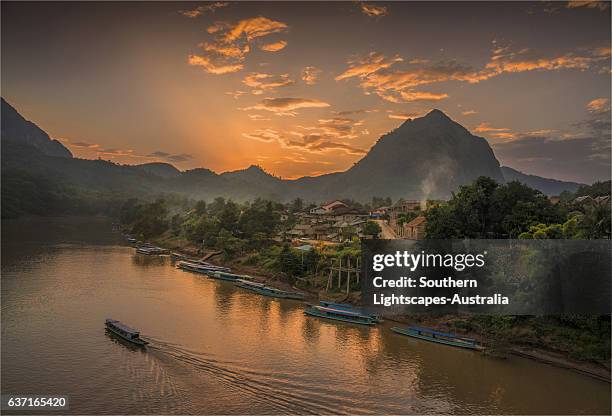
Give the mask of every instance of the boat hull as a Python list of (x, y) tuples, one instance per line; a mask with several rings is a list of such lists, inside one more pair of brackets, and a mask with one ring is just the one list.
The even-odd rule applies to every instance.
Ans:
[(367, 321), (352, 319), (351, 317), (331, 316), (316, 310), (307, 309), (303, 312), (307, 315), (333, 320), (344, 322), (370, 326), (375, 325), (375, 323), (373, 320)]
[(149, 343), (139, 338), (135, 339), (129, 338), (125, 336), (113, 327), (112, 325), (106, 324), (106, 328), (109, 332), (125, 341), (137, 346), (144, 347)]
[(456, 341), (438, 338), (422, 335), (415, 331), (408, 330), (396, 327), (392, 327), (391, 330), (396, 333), (402, 335), (411, 337), (430, 342), (461, 348), (476, 350), (480, 350), (483, 348), (476, 344), (460, 341)]

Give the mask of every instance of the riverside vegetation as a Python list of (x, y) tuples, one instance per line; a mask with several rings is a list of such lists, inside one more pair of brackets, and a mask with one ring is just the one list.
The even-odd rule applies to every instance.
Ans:
[[(285, 205), (272, 201), (260, 199), (241, 204), (219, 197), (212, 202), (194, 201), (175, 195), (166, 195), (154, 201), (128, 200), (121, 207), (119, 217), (125, 229), (144, 241), (149, 240), (169, 248), (185, 250), (194, 254), (209, 250), (220, 251), (220, 261), (235, 268), (241, 268), (315, 293), (324, 291), (332, 261), (339, 259), (356, 259), (360, 254), (359, 238), (347, 235), (344, 242), (336, 245), (325, 245), (302, 251), (291, 246), (285, 233), (296, 223), (297, 214), (310, 208), (299, 198)], [(544, 194), (518, 182), (499, 184), (490, 178), (480, 177), (472, 183), (461, 187), (447, 203), (430, 208), (421, 214), (427, 217), (427, 238), (531, 238), (610, 239), (610, 204), (597, 205), (576, 203), (578, 196), (598, 197), (610, 195), (610, 181), (582, 187), (574, 193), (563, 193), (558, 204), (552, 204)], [(436, 318), (432, 324), (444, 324), (456, 330), (479, 335), (488, 340), (495, 350), (502, 351), (515, 344), (557, 352), (574, 359), (595, 362), (610, 368), (610, 316), (565, 315), (561, 316), (482, 316), (448, 316)], [(355, 282), (348, 297), (341, 290), (325, 295), (348, 301), (358, 301), (359, 285)], [(362, 209), (374, 208), (389, 202), (388, 198), (374, 198), (370, 204), (362, 205), (352, 200), (344, 201), (351, 206)], [(375, 236), (381, 231), (375, 222), (367, 222), (365, 232)]]

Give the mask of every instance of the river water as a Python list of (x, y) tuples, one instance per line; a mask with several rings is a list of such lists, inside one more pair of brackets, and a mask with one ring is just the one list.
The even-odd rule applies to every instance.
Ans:
[[(303, 315), (303, 302), (272, 299), (236, 288), (229, 282), (217, 281), (174, 268), (169, 258), (136, 255), (111, 228), (108, 220), (97, 218), (4, 221), (2, 232), (2, 394), (64, 394), (70, 397), (70, 412), (82, 414), (212, 413), (217, 414), (328, 413), (433, 413), (610, 414), (610, 385), (566, 370), (519, 358), (496, 359), (474, 352), (419, 341), (390, 332), (390, 322), (372, 328), (321, 320)], [(140, 329), (142, 336), (152, 342), (146, 351), (132, 348), (105, 333), (104, 320), (109, 316)]]

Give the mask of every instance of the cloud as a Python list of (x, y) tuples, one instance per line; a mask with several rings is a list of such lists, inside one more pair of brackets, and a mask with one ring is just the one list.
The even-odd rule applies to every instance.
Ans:
[[(375, 51), (362, 58), (354, 59), (348, 62), (349, 67), (335, 78), (338, 81), (354, 78), (358, 79), (361, 87), (366, 94), (375, 94), (387, 101), (398, 103), (410, 101), (427, 93), (414, 92), (417, 87), (452, 81), (475, 84), (506, 73), (515, 73), (533, 71), (555, 71), (567, 69), (587, 70), (591, 69), (601, 72), (609, 71), (610, 48), (602, 47), (589, 50), (581, 50), (550, 57), (541, 56), (527, 48), (515, 51), (507, 47), (495, 47), (488, 62), (484, 67), (478, 69), (454, 60), (441, 61), (436, 63), (422, 60), (409, 61), (407, 67), (400, 69), (397, 65), (405, 60), (397, 55), (390, 59)], [(445, 98), (443, 93), (436, 96), (431, 95), (430, 99)]]
[(193, 159), (193, 156), (184, 153), (180, 154), (171, 154), (167, 152), (161, 151), (156, 151), (144, 156), (150, 158), (161, 159), (169, 162), (178, 163), (185, 162)]
[(484, 122), (480, 124), (473, 130), (476, 132), (501, 132), (510, 131), (510, 129), (508, 128), (503, 128), (491, 127), (488, 123)]
[(296, 126), (296, 129), (285, 133), (281, 133), (276, 130), (270, 129), (258, 129), (251, 133), (244, 133), (243, 137), (254, 140), (265, 142), (277, 142), (283, 147), (318, 153), (327, 152), (335, 150), (354, 155), (362, 155), (366, 153), (366, 150), (353, 145), (349, 141), (359, 136), (355, 131), (355, 127), (363, 125), (362, 121), (341, 117), (335, 117), (327, 119), (320, 119), (315, 126)]
[(487, 137), (493, 138), (504, 139), (512, 139), (517, 136), (508, 128), (502, 127), (493, 127), (488, 124), (490, 123), (483, 122), (474, 128), (474, 132), (481, 133), (485, 133)]
[(354, 115), (361, 114), (378, 112), (380, 110), (376, 109), (357, 109), (355, 110), (348, 110), (337, 112), (335, 112), (336, 115), (343, 116)]
[(283, 49), (287, 46), (287, 42), (282, 40), (277, 42), (261, 45), (260, 48), (261, 50), (269, 52), (277, 52)]
[(328, 107), (331, 105), (321, 100), (314, 99), (296, 98), (266, 98), (253, 106), (243, 108), (243, 110), (260, 110), (273, 112), (277, 115), (290, 116), (294, 116), (297, 114), (294, 110), (305, 108), (321, 108)]
[(311, 85), (315, 85), (322, 71), (319, 69), (313, 66), (306, 66), (302, 71), (301, 78), (306, 84)]
[(441, 93), (439, 94), (427, 92), (419, 91), (402, 91), (400, 94), (404, 102), (421, 101), (427, 100), (434, 101), (441, 100), (447, 98), (448, 94)]
[(222, 57), (231, 58), (239, 60), (243, 60), (245, 56), (250, 50), (249, 44), (240, 46), (229, 44), (230, 45), (220, 44), (202, 43), (198, 46), (206, 52), (222, 56)]
[(99, 146), (101, 145), (92, 143), (84, 142), (73, 142), (69, 144), (71, 147), (84, 148), (93, 149), (101, 147)]
[(606, 10), (611, 6), (609, 1), (585, 0), (571, 0), (567, 3), (566, 7), (570, 9), (581, 8), (596, 8), (602, 11)]
[(182, 15), (191, 18), (195, 18), (205, 14), (209, 12), (213, 12), (217, 9), (226, 7), (230, 4), (227, 2), (216, 2), (208, 4), (197, 6), (196, 8), (189, 10), (182, 10), (178, 12)]
[(596, 113), (609, 112), (610, 110), (610, 100), (606, 98), (598, 98), (591, 101), (587, 104), (587, 110), (592, 113)]
[(402, 58), (396, 55), (395, 57), (388, 59), (382, 54), (376, 52), (372, 52), (364, 58), (351, 61), (349, 61), (349, 68), (344, 72), (336, 77), (335, 80), (338, 81), (354, 77), (364, 78), (382, 69), (388, 68), (398, 62), (403, 62)]
[(256, 121), (270, 121), (271, 119), (258, 114), (248, 114), (248, 116), (251, 120)]
[(255, 39), (270, 35), (271, 34), (285, 31), (288, 27), (286, 23), (272, 20), (262, 16), (244, 19), (234, 24), (221, 22), (215, 23), (206, 30), (210, 33), (215, 33), (220, 34), (221, 39), (226, 43), (231, 43), (241, 39), (244, 39), (249, 42)]
[(388, 114), (388, 118), (393, 119), (398, 119), (403, 120), (412, 119), (420, 117), (421, 117), (425, 114), (412, 112), (410, 113), (396, 113), (392, 112)]
[(240, 71), (243, 67), (243, 65), (238, 63), (230, 64), (223, 64), (215, 63), (211, 58), (207, 56), (195, 55), (188, 55), (188, 61), (189, 65), (202, 67), (206, 72), (213, 74), (223, 74), (235, 72)]
[(366, 150), (343, 142), (335, 141), (332, 136), (327, 136), (323, 134), (315, 133), (303, 135), (299, 135), (295, 132), (292, 133), (299, 137), (296, 139), (287, 140), (284, 144), (285, 147), (306, 150), (310, 152), (319, 153), (331, 151), (335, 150), (339, 150), (352, 155), (364, 155), (368, 152)]
[(361, 12), (370, 17), (382, 17), (387, 15), (388, 13), (387, 7), (382, 6), (378, 6), (364, 2), (360, 3)]
[[(214, 42), (203, 42), (198, 45), (202, 53), (189, 55), (188, 60), (189, 65), (202, 67), (204, 71), (213, 74), (225, 74), (240, 71), (244, 66), (243, 62), (252, 49), (251, 43), (255, 40), (274, 33), (285, 31), (289, 27), (284, 23), (261, 16), (241, 20), (235, 23), (225, 22), (217, 22), (207, 28), (207, 32), (214, 38)], [(282, 41), (261, 46), (261, 49), (269, 51), (278, 51), (286, 45), (286, 41)]]
[(465, 110), (467, 111), (462, 111), (462, 115), (466, 116), (473, 115), (477, 114), (477, 111), (473, 110)]
[(292, 85), (296, 82), (290, 79), (288, 74), (283, 74), (276, 76), (270, 74), (253, 72), (246, 75), (242, 81), (243, 84), (256, 90), (255, 94), (257, 95), (262, 93), (266, 90), (272, 90), (276, 88)]
[(224, 93), (231, 96), (235, 99), (237, 99), (241, 96), (245, 94), (247, 94), (247, 92), (238, 90), (236, 91), (232, 91), (226, 92)]
[(242, 136), (249, 139), (264, 142), (278, 142), (281, 140), (281, 136), (279, 132), (275, 130), (271, 129), (258, 129), (251, 133), (243, 133)]

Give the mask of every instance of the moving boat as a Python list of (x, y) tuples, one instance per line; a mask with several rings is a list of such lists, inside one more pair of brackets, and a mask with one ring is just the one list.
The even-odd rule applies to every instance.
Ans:
[(338, 303), (333, 302), (329, 301), (322, 300), (318, 303), (322, 306), (327, 307), (334, 309), (346, 310), (351, 311), (357, 312), (371, 317), (378, 323), (383, 322), (383, 318), (377, 315), (364, 313), (361, 309), (350, 304)]
[(365, 325), (374, 325), (378, 322), (370, 316), (360, 314), (359, 312), (342, 309), (335, 309), (328, 307), (318, 305), (307, 307), (307, 309), (303, 312), (306, 314), (312, 316), (341, 321)]
[(399, 334), (408, 336), (431, 342), (452, 346), (470, 349), (475, 349), (479, 350), (484, 348), (482, 346), (478, 345), (474, 339), (464, 337), (451, 333), (440, 332), (429, 328), (413, 327), (404, 328), (392, 327), (391, 330)]
[(250, 290), (259, 294), (272, 297), (288, 299), (303, 300), (304, 296), (302, 293), (282, 290), (269, 286), (267, 286), (263, 283), (254, 282), (249, 280), (243, 279), (238, 279), (235, 286), (241, 287), (245, 289)]
[(145, 346), (149, 343), (141, 339), (139, 335), (139, 331), (128, 326), (124, 324), (117, 320), (110, 319), (106, 319), (105, 324), (108, 330), (113, 333), (125, 340), (130, 342), (139, 346)]

